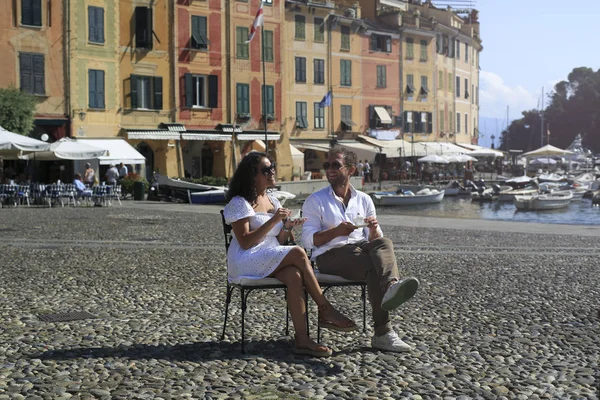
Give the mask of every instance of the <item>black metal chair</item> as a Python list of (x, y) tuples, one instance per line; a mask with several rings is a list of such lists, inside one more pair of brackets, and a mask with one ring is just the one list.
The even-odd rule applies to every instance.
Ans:
[[(284, 289), (285, 297), (287, 302), (287, 289), (284, 283), (275, 278), (268, 277), (260, 279), (251, 279), (243, 278), (233, 282), (227, 281), (227, 286), (225, 310), (224, 322), (221, 340), (224, 340), (226, 327), (228, 316), (228, 311), (231, 300), (232, 293), (236, 288), (240, 290), (241, 298), (241, 352), (245, 353), (245, 314), (247, 307), (247, 299), (249, 295), (253, 290)], [(220, 210), (225, 240), (226, 254), (233, 238), (232, 226), (226, 223), (223, 210)], [(289, 311), (286, 305), (286, 313), (285, 336), (289, 335)]]

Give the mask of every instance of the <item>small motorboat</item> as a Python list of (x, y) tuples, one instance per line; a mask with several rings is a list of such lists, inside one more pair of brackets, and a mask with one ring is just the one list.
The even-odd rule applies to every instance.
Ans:
[(400, 190), (397, 192), (377, 192), (370, 194), (375, 204), (379, 206), (404, 206), (409, 205), (432, 204), (441, 202), (443, 200), (445, 192), (444, 190), (440, 191), (433, 189), (433, 190), (426, 188), (416, 193), (416, 194), (409, 191), (404, 192)]
[(480, 190), (471, 194), (472, 201), (481, 202), (488, 202), (498, 200), (501, 192), (512, 188), (509, 186), (500, 186), (494, 183), (491, 188), (480, 187)]
[(515, 205), (518, 210), (534, 211), (551, 210), (566, 208), (574, 197), (571, 191), (555, 191), (547, 194), (539, 194), (528, 196), (516, 196), (514, 202)]
[(539, 193), (538, 189), (530, 187), (531, 188), (515, 189), (509, 189), (501, 191), (498, 196), (498, 202), (511, 202), (515, 200), (515, 196), (530, 196)]
[(445, 197), (450, 196), (469, 195), (472, 193), (471, 192), (470, 188), (466, 188), (461, 185), (460, 185), (459, 181), (453, 180), (444, 188), (445, 196)]
[[(198, 192), (190, 193), (190, 197), (189, 202), (192, 204), (223, 204), (226, 202), (227, 188), (215, 188), (215, 189)], [(283, 206), (287, 200), (293, 199), (297, 196), (292, 193), (284, 191), (278, 190), (274, 190), (269, 192), (274, 195), (279, 201)]]

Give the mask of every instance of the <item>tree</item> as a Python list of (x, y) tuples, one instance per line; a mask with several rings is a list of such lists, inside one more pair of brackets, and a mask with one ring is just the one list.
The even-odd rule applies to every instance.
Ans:
[(7, 88), (0, 88), (0, 126), (9, 131), (23, 135), (28, 135), (33, 128), (34, 124), (34, 114), (36, 106), (36, 102), (35, 97), (27, 93), (21, 91), (13, 87)]

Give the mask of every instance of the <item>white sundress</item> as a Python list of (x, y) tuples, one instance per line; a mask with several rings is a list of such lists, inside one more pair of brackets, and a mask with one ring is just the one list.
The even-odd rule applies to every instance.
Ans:
[[(228, 275), (229, 282), (233, 282), (242, 278), (257, 279), (267, 277), (277, 268), (293, 246), (284, 246), (279, 243), (277, 236), (283, 227), (283, 223), (279, 222), (263, 239), (260, 243), (248, 249), (242, 249), (234, 233), (227, 255)], [(225, 223), (230, 224), (244, 218), (249, 218), (250, 231), (255, 230), (272, 218), (273, 214), (269, 213), (255, 212), (247, 200), (240, 196), (235, 196), (224, 208)], [(273, 195), (267, 194), (275, 210), (281, 207), (280, 203)]]

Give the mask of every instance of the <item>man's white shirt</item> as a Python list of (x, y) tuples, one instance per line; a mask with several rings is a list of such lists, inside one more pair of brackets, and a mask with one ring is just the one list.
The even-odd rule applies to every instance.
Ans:
[[(302, 241), (305, 248), (312, 249), (312, 260), (331, 249), (344, 246), (348, 244), (364, 242), (369, 240), (369, 229), (365, 227), (356, 229), (348, 236), (340, 236), (321, 246), (316, 247), (313, 240), (314, 234), (337, 226), (344, 221), (354, 223), (353, 219), (358, 215), (363, 217), (376, 216), (375, 206), (371, 198), (366, 194), (350, 186), (351, 195), (347, 208), (344, 204), (343, 199), (336, 195), (332, 187), (329, 186), (310, 195), (305, 201), (302, 209), (303, 217), (307, 219), (303, 225), (302, 232)], [(383, 236), (382, 229), (378, 227), (379, 235)]]

